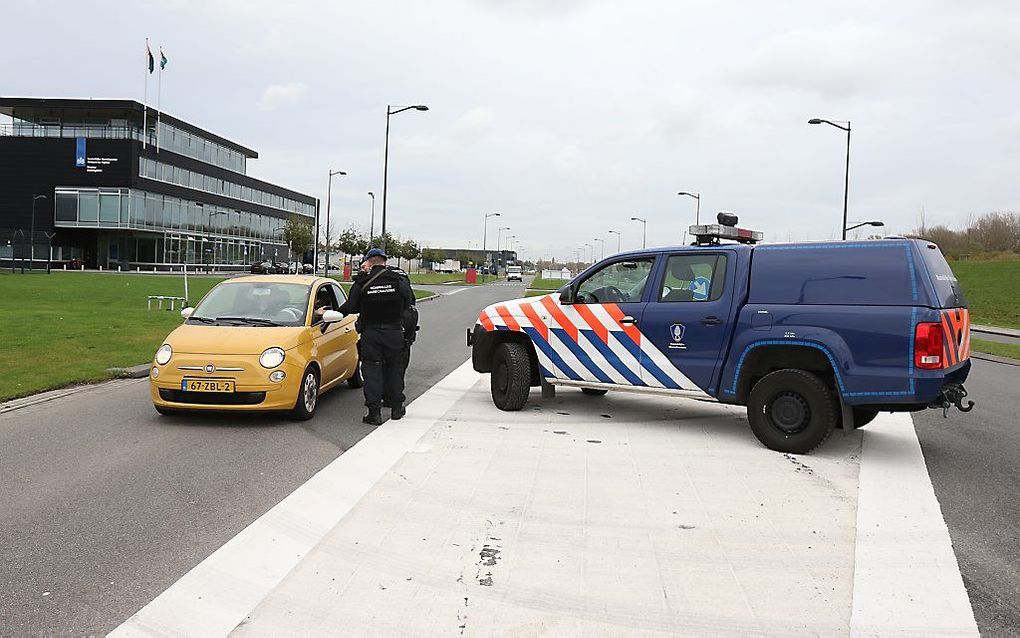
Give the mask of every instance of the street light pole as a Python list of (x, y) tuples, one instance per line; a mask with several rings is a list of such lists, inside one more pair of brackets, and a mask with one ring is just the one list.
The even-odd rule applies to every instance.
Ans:
[(374, 214), (375, 200), (375, 196), (373, 192), (368, 192), (368, 194), (371, 198), (371, 220), (370, 225), (369, 246), (371, 247), (372, 240), (374, 235)]
[(412, 109), (420, 111), (427, 111), (428, 107), (424, 105), (418, 105), (398, 107), (394, 110), (394, 107), (387, 105), (384, 151), (384, 177), (381, 228), (381, 247), (385, 252), (386, 244), (387, 198), (388, 166), (388, 144), (390, 125), (390, 116), (404, 111)]
[(608, 230), (607, 233), (611, 234), (615, 234), (617, 235), (618, 241), (617, 254), (621, 252), (621, 235), (619, 231), (613, 230)]
[(327, 194), (326, 230), (324, 269), (324, 276), (328, 276), (328, 271), (329, 265), (328, 261), (330, 248), (330, 216), (331, 190), (332, 178), (336, 175), (346, 176), (346, 172), (340, 170), (334, 171), (329, 169), (329, 176)]
[(501, 213), (498, 212), (492, 212), (484, 216), (483, 225), (483, 233), (482, 256), (482, 260), (483, 262), (487, 260), (487, 221), (488, 217), (501, 216)]
[[(497, 234), (497, 252), (499, 255), (497, 258), (497, 263), (501, 261), (500, 247), (502, 246), (501, 241), (501, 234), (503, 230), (510, 230), (510, 227), (499, 227)], [(498, 271), (498, 264), (497, 269)]]
[[(47, 199), (46, 195), (37, 194), (33, 196), (32, 205), (32, 212), (30, 236), (29, 240), (30, 246), (30, 270), (34, 270), (34, 234), (36, 210), (36, 202), (40, 199)], [(12, 253), (12, 259), (13, 257), (13, 251)]]
[[(600, 259), (604, 259), (604, 249), (605, 251), (604, 239), (595, 237), (593, 240), (594, 241), (602, 242), (601, 248)], [(593, 246), (593, 263), (594, 261), (594, 244)]]
[(856, 223), (844, 229), (844, 233), (861, 227), (866, 226), (880, 227), (885, 225), (884, 222), (875, 220), (876, 221), (868, 221)]
[(845, 126), (838, 122), (817, 118), (813, 118), (808, 121), (809, 124), (827, 124), (846, 132), (846, 159), (843, 208), (842, 236), (842, 240), (846, 240), (847, 236), (848, 210), (848, 187), (849, 181), (850, 147), (851, 123), (849, 120), (845, 121)]
[(640, 221), (643, 225), (643, 230), (642, 249), (646, 248), (646, 238), (647, 220), (643, 218), (637, 217), (630, 217), (631, 221)]
[(678, 195), (683, 196), (688, 196), (696, 199), (697, 204), (696, 207), (696, 225), (700, 224), (700, 193), (682, 192), (678, 192)]

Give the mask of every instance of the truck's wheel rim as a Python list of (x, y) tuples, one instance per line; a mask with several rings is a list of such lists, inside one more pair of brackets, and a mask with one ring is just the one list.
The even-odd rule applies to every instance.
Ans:
[(303, 398), (306, 411), (310, 413), (314, 411), (317, 400), (317, 388), (316, 379), (314, 373), (309, 372), (306, 376), (303, 386)]
[(496, 387), (501, 394), (506, 394), (508, 383), (508, 378), (507, 365), (504, 363), (500, 363), (493, 372)]
[(780, 430), (787, 434), (796, 434), (806, 429), (810, 421), (811, 414), (810, 407), (805, 399), (797, 393), (791, 392), (787, 392), (777, 395), (770, 405), (769, 414), (771, 422)]

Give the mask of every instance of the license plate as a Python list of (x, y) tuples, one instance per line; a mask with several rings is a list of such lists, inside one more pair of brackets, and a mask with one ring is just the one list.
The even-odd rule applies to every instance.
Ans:
[(231, 380), (201, 379), (183, 379), (181, 386), (183, 391), (230, 393), (235, 392), (235, 381)]

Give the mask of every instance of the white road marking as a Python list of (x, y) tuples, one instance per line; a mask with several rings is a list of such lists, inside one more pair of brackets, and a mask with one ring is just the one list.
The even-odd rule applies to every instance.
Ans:
[(354, 506), (375, 484), (479, 379), (468, 360), (408, 406), (408, 415), (401, 421), (388, 420), (229, 541), (112, 632), (109, 636), (226, 636), (264, 599), (283, 578)]
[(460, 288), (445, 292), (441, 294), (444, 296), (448, 296), (456, 294), (463, 291), (467, 289), (468, 288)]
[(912, 420), (908, 413), (881, 414), (864, 432), (859, 482), (853, 606), (850, 629), (853, 636), (878, 635), (979, 635), (975, 619), (952, 546), (952, 542), (930, 479)]

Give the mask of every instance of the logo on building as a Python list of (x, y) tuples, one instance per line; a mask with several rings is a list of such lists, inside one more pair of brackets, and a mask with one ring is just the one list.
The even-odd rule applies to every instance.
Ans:
[(75, 166), (83, 169), (86, 165), (86, 138), (82, 137), (77, 137), (76, 141)]

